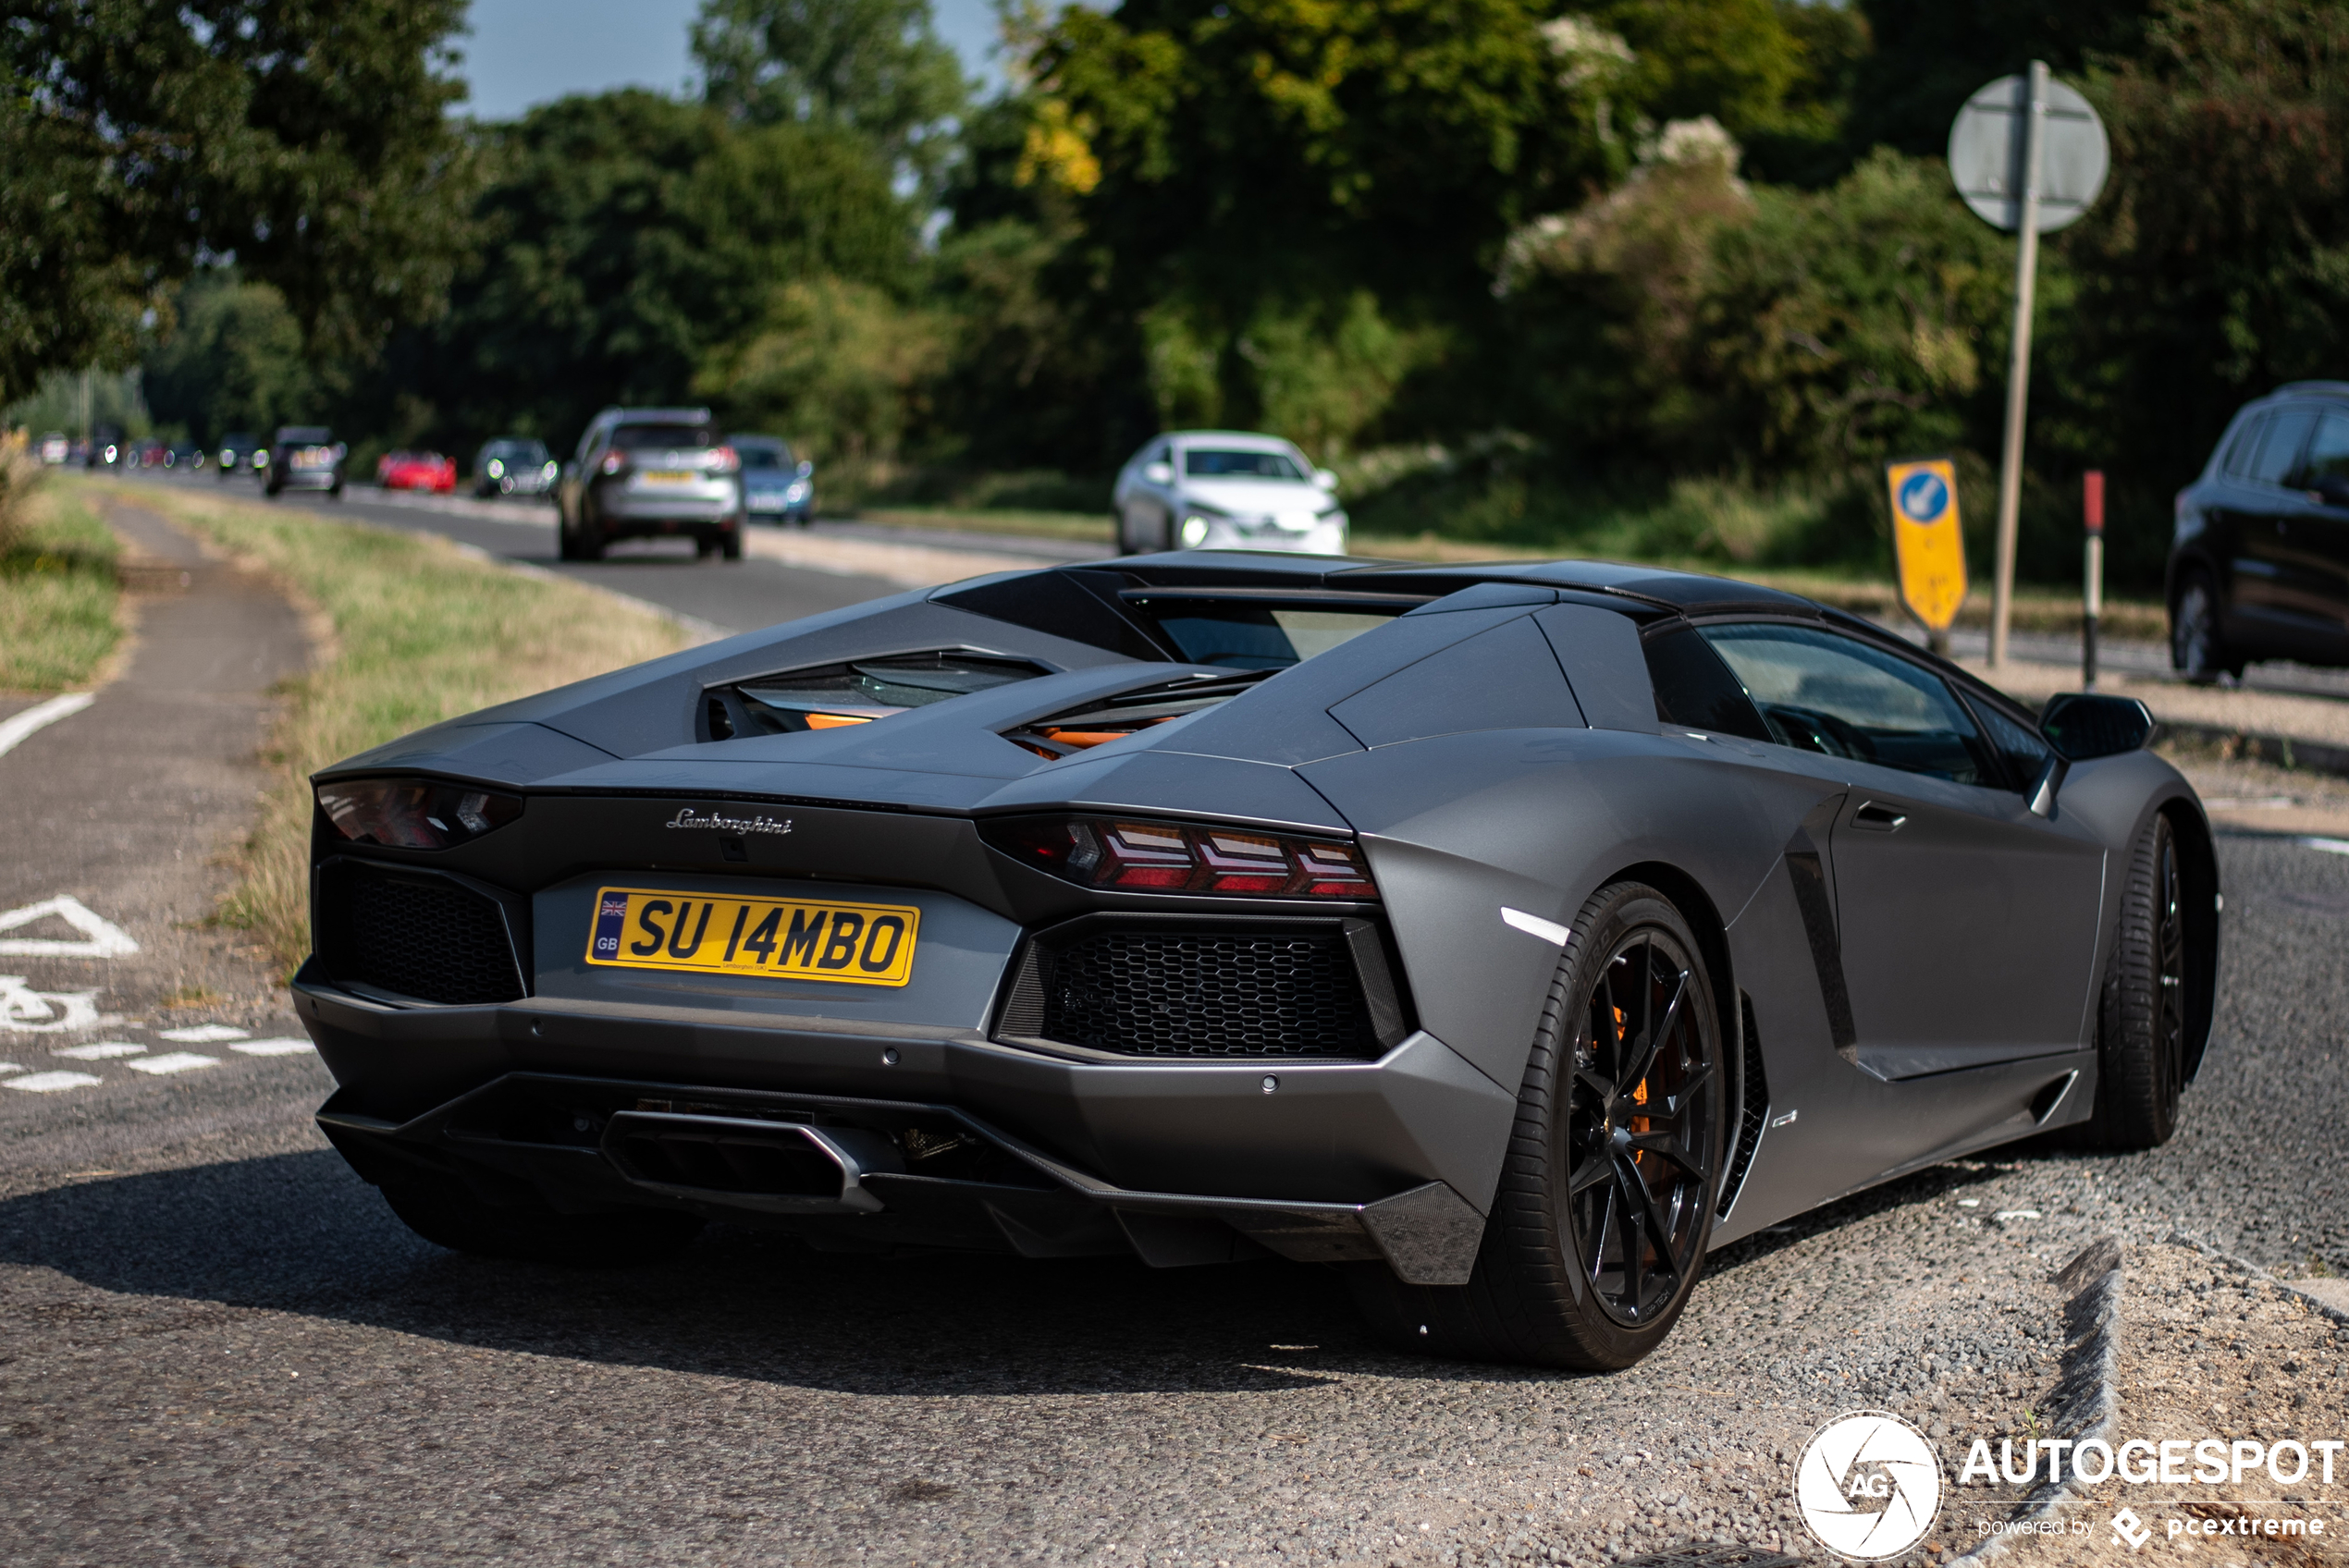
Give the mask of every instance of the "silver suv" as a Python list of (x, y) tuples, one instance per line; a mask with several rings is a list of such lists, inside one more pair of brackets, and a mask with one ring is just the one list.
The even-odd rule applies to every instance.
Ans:
[(563, 560), (600, 560), (610, 542), (632, 537), (691, 536), (703, 557), (714, 552), (730, 560), (740, 559), (745, 510), (739, 456), (719, 439), (707, 409), (609, 409), (598, 414), (582, 436), (574, 459), (563, 469), (560, 488), (560, 554)]

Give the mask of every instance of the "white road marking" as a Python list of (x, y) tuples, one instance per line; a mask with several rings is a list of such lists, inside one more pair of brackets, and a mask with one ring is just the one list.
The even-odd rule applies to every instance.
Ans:
[(1562, 948), (1568, 944), (1572, 934), (1569, 928), (1505, 905), (1501, 910), (1501, 916), (1507, 925)]
[(204, 1044), (246, 1039), (250, 1031), (225, 1025), (209, 1024), (158, 1032), (158, 1037), (168, 1042), (186, 1044)]
[(27, 1071), (21, 1065), (10, 1062), (0, 1062), (0, 1073), (6, 1073), (22, 1072)]
[(94, 693), (80, 692), (66, 694), (21, 711), (0, 723), (0, 755), (4, 755), (41, 729), (81, 711), (94, 703)]
[(151, 1074), (162, 1075), (219, 1065), (219, 1059), (189, 1052), (174, 1052), (152, 1057), (144, 1057), (128, 1060), (123, 1064), (133, 1070)]
[(2041, 1211), (2029, 1209), (2018, 1209), (2014, 1210), (1995, 1212), (1995, 1219), (2002, 1222), (2023, 1219), (2037, 1219), (2042, 1218)]
[(0, 1085), (10, 1089), (39, 1093), (54, 1092), (98, 1084), (103, 1081), (94, 1075), (76, 1072), (54, 1071), (0, 1080)]
[(51, 1033), (82, 1031), (104, 1027), (119, 1020), (102, 1017), (94, 1005), (95, 991), (49, 993), (31, 990), (24, 976), (0, 974), (0, 1031), (26, 1033)]
[(308, 1038), (268, 1038), (230, 1044), (229, 1050), (254, 1056), (279, 1056), (314, 1052), (315, 1047)]
[(130, 1042), (108, 1040), (76, 1046), (53, 1048), (51, 1055), (82, 1060), (94, 1060), (144, 1054), (144, 1046)]
[(52, 917), (58, 918), (82, 934), (83, 940), (72, 941), (51, 938), (0, 937), (0, 955), (108, 958), (127, 956), (139, 952), (139, 945), (117, 926), (101, 917), (70, 896), (63, 895), (0, 913), (0, 933)]
[(2300, 846), (2337, 854), (2349, 855), (2349, 840), (2319, 837), (2301, 837), (2294, 841)]

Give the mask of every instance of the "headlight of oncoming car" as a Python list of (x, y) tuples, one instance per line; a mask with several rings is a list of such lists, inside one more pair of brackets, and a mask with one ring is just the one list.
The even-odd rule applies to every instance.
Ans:
[(983, 840), (1013, 859), (1080, 886), (1126, 891), (1372, 900), (1379, 899), (1359, 846), (1349, 842), (1208, 825), (1082, 816), (999, 819), (980, 826)]
[(316, 800), (337, 835), (351, 842), (420, 850), (439, 850), (475, 839), (518, 819), (525, 804), (521, 798), (468, 785), (419, 778), (394, 778), (339, 780), (316, 786)]

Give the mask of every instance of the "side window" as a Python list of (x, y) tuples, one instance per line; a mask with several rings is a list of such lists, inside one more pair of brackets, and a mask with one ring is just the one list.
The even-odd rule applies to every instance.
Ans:
[(2316, 420), (2314, 410), (2294, 408), (2270, 417), (2266, 435), (2249, 477), (2257, 483), (2281, 485), (2291, 477), (2297, 465), (2302, 447)]
[(1734, 623), (1703, 627), (1701, 633), (1740, 681), (1778, 744), (1970, 784), (1995, 783), (1982, 738), (1963, 705), (1937, 676), (1884, 649), (1823, 629), (1775, 623)]
[(2232, 477), (2245, 478), (2251, 473), (2267, 422), (2263, 416), (2247, 422), (2235, 436), (2228, 450), (2223, 465), (2223, 472)]
[(1654, 686), (1658, 720), (1667, 725), (1735, 735), (1764, 741), (1774, 739), (1737, 679), (1694, 628), (1680, 626), (1643, 640), (1642, 648)]
[(2341, 503), (2339, 497), (2349, 495), (2349, 416), (2328, 411), (2321, 417), (2302, 466), (2302, 481), (2308, 489), (2319, 491), (2337, 505)]
[(1970, 704), (1981, 722), (1992, 749), (2001, 754), (2007, 765), (2011, 783), (2018, 789), (2028, 789), (2051, 753), (2048, 744), (2036, 731), (2015, 721), (1987, 703), (1977, 700)]

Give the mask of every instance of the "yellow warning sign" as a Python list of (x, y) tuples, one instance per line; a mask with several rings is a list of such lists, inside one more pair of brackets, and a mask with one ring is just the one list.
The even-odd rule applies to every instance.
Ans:
[(1928, 459), (1887, 466), (1901, 596), (1908, 609), (1925, 626), (1936, 631), (1947, 631), (1958, 612), (1968, 588), (1953, 464), (1949, 459)]

